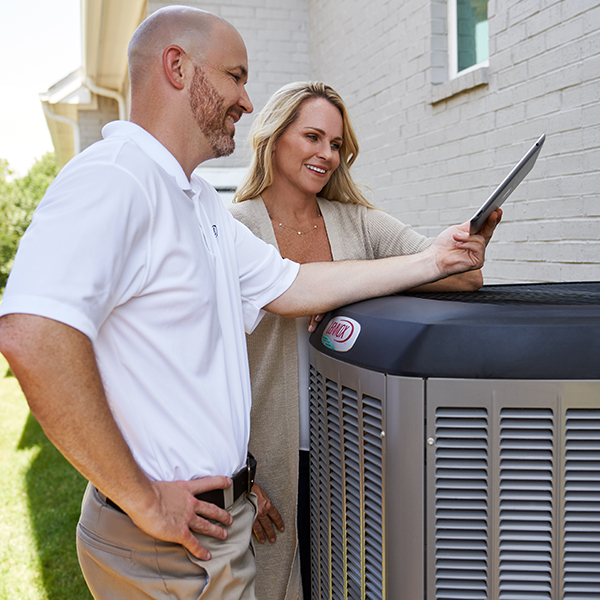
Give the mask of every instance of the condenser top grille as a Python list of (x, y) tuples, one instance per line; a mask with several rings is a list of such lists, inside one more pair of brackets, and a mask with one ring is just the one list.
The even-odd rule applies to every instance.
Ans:
[(417, 297), (438, 300), (446, 300), (473, 303), (510, 304), (579, 305), (593, 305), (600, 306), (600, 282), (579, 282), (575, 283), (519, 284), (496, 286), (485, 286), (475, 292), (455, 292), (451, 293), (435, 292), (410, 294)]

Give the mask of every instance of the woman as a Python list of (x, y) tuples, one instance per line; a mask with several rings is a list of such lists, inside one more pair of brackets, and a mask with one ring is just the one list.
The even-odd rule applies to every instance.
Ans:
[[(361, 192), (351, 177), (350, 168), (358, 154), (358, 144), (341, 97), (326, 84), (300, 82), (287, 85), (276, 92), (255, 120), (251, 132), (253, 156), (249, 171), (236, 193), (232, 213), (258, 236), (277, 247), (281, 255), (300, 263), (352, 259), (369, 259), (420, 252), (432, 242), (393, 218), (374, 208)], [(306, 319), (290, 320), (268, 313), (248, 340), (253, 399), (250, 451), (256, 456), (259, 466), (256, 490), (259, 497), (259, 518), (255, 521), (254, 532), (261, 544), (257, 546), (257, 597), (263, 600), (301, 599), (298, 561), (301, 560), (305, 598), (310, 598), (310, 575), (308, 491), (308, 335)], [(429, 290), (477, 290), (482, 284), (482, 274), (478, 271), (458, 275), (430, 285)], [(296, 540), (296, 506), (299, 510), (300, 557)], [(297, 501), (299, 448), (303, 470)], [(286, 525), (283, 533), (281, 517)], [(276, 535), (273, 524), (280, 530)]]

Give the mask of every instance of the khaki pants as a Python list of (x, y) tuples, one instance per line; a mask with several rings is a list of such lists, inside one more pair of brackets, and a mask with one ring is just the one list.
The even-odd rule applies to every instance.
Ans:
[(139, 529), (128, 516), (107, 505), (102, 495), (89, 484), (83, 500), (82, 512), (77, 530), (77, 545), (80, 564), (87, 583), (96, 600), (143, 600), (154, 599), (185, 600), (255, 600), (254, 582), (256, 570), (251, 543), (252, 525), (256, 514), (255, 495), (241, 496), (229, 510), (233, 517), (233, 523), (228, 529), (228, 538), (223, 540), (196, 534), (202, 545), (212, 553), (211, 561), (201, 561), (191, 555), (180, 545), (155, 539)]

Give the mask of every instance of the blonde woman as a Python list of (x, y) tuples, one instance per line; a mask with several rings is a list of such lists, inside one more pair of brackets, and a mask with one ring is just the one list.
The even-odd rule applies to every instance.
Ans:
[[(319, 82), (299, 82), (285, 86), (275, 93), (255, 120), (251, 132), (253, 156), (249, 171), (236, 193), (231, 213), (259, 237), (275, 246), (283, 256), (301, 263), (337, 260), (382, 258), (387, 256), (420, 252), (433, 241), (418, 234), (409, 227), (372, 206), (352, 179), (350, 168), (359, 153), (358, 143), (342, 99), (331, 87)], [(290, 320), (268, 313), (248, 340), (253, 399), (250, 450), (257, 458), (259, 466), (255, 491), (259, 497), (259, 514), (253, 530), (257, 540), (257, 597), (263, 600), (295, 600), (302, 597), (300, 578), (300, 560), (305, 599), (310, 597), (310, 567), (308, 491), (308, 335), (306, 319)], [(454, 276), (426, 286), (430, 290), (475, 290), (482, 285), (481, 271), (476, 271)], [(299, 455), (301, 466), (300, 491), (298, 495)]]

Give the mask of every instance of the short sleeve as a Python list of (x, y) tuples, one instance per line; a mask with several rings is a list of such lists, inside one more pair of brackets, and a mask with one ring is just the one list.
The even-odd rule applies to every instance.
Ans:
[(32, 222), (22, 239), (0, 308), (0, 314), (18, 313), (33, 314), (56, 320), (79, 330), (93, 341), (100, 327), (113, 308), (135, 293), (142, 284), (145, 274), (147, 247), (147, 233), (151, 220), (151, 211), (142, 188), (132, 175), (115, 165), (89, 163), (74, 169), (67, 166), (52, 184), (34, 214)]

